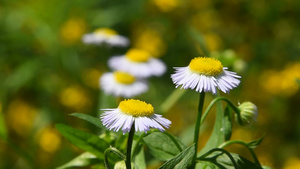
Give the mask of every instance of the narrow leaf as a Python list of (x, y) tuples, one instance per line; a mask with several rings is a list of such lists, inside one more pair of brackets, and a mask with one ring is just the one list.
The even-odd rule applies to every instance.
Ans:
[(202, 34), (194, 28), (190, 28), (189, 32), (192, 38), (194, 38), (197, 43), (200, 47), (204, 55), (207, 56), (209, 55), (209, 53), (206, 47), (206, 44), (205, 39), (203, 35), (204, 34)]
[(76, 157), (67, 163), (57, 168), (58, 169), (63, 169), (71, 167), (83, 167), (95, 164), (99, 162), (99, 159), (94, 155), (88, 152), (84, 152), (84, 153)]
[[(150, 150), (150, 153), (155, 157), (161, 160), (167, 160), (173, 157), (179, 153), (180, 153), (180, 151), (177, 147), (173, 140), (165, 134), (161, 132), (154, 132), (143, 138), (143, 140), (146, 144)], [(183, 147), (182, 143), (181, 145), (180, 144), (181, 148)], [(179, 144), (178, 140), (177, 141)]]
[(97, 127), (101, 129), (106, 129), (102, 124), (101, 120), (99, 119), (101, 118), (97, 118), (86, 114), (78, 113), (73, 113), (69, 115), (74, 116), (76, 117), (84, 120), (89, 122)]
[(217, 167), (221, 169), (242, 169), (246, 168), (257, 169), (261, 169), (261, 168), (260, 164), (256, 164), (244, 158), (237, 154), (231, 153), (223, 149), (217, 148), (215, 148), (206, 153), (200, 157), (198, 158), (200, 166), (201, 165), (207, 165), (207, 162), (209, 162), (213, 164)]
[(187, 167), (190, 163), (192, 160), (193, 156), (195, 152), (195, 146), (194, 144), (184, 150), (173, 158), (169, 160), (160, 167), (159, 169), (182, 169), (187, 168)]
[(7, 138), (7, 131), (6, 126), (4, 120), (4, 116), (2, 112), (1, 111), (1, 103), (0, 105), (0, 138), (4, 139), (5, 141)]
[(143, 148), (141, 148), (139, 152), (136, 154), (134, 162), (135, 165), (138, 166), (139, 169), (146, 169), (146, 164), (144, 152)]
[(225, 141), (226, 141), (230, 140), (232, 133), (232, 127), (231, 112), (229, 106), (226, 106), (224, 113), (223, 123), (224, 135)]
[[(233, 164), (230, 158), (226, 154), (218, 152), (216, 152), (202, 160), (207, 162), (208, 161), (215, 165), (221, 169), (236, 169)], [(250, 161), (244, 158), (237, 154), (231, 153), (230, 153), (232, 157), (233, 157), (238, 169), (242, 169), (246, 168), (253, 169), (262, 169), (261, 167)]]
[(96, 135), (73, 128), (69, 126), (62, 124), (56, 124), (56, 127), (64, 137), (65, 137), (73, 144), (78, 147), (95, 155), (100, 159), (103, 159), (103, 153), (108, 146), (109, 148), (109, 146), (105, 141), (101, 139)]
[[(224, 142), (225, 138), (224, 139), (223, 121), (224, 116), (223, 107), (221, 102), (217, 102), (216, 105), (216, 118), (214, 126), (212, 133), (212, 134), (207, 142), (205, 146), (198, 154), (199, 155), (201, 155), (207, 152), (212, 149), (217, 147)], [(219, 92), (218, 95), (219, 97)]]
[(252, 141), (248, 143), (247, 142), (247, 147), (252, 149), (257, 147), (263, 140), (264, 136), (263, 136), (257, 140)]

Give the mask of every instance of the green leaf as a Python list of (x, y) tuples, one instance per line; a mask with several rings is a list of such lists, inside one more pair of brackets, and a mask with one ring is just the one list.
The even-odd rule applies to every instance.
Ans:
[(207, 51), (205, 39), (202, 33), (201, 33), (194, 28), (190, 28), (189, 32), (192, 38), (194, 38), (197, 43), (200, 47), (203, 53), (202, 54), (206, 56), (210, 55), (209, 54), (208, 49)]
[[(212, 149), (217, 147), (224, 142), (225, 138), (224, 139), (223, 120), (224, 116), (223, 107), (221, 102), (217, 102), (216, 105), (216, 118), (214, 126), (212, 133), (212, 134), (207, 142), (205, 146), (198, 154), (199, 155), (203, 154), (211, 150)], [(218, 91), (218, 95), (219, 97), (219, 93)]]
[(89, 122), (97, 127), (101, 129), (106, 129), (102, 124), (101, 120), (99, 119), (101, 118), (97, 118), (86, 114), (78, 113), (73, 113), (69, 115), (74, 116)]
[(83, 167), (95, 164), (99, 162), (99, 159), (94, 155), (88, 152), (84, 152), (84, 153), (76, 157), (67, 163), (57, 168), (58, 169), (63, 169), (71, 167)]
[(146, 163), (145, 159), (144, 150), (142, 147), (139, 152), (136, 154), (134, 162), (135, 165), (138, 166), (139, 169), (146, 169)]
[[(230, 158), (225, 153), (219, 152), (215, 152), (203, 159), (202, 158), (200, 163), (204, 163), (209, 162), (213, 164), (220, 169), (236, 169), (234, 166), (234, 165)], [(250, 161), (244, 158), (239, 155), (234, 153), (230, 153), (236, 163), (237, 167), (237, 169), (261, 169), (261, 167)]]
[(257, 147), (263, 140), (264, 136), (263, 136), (257, 140), (252, 141), (248, 143), (247, 142), (247, 147), (252, 149)]
[[(180, 151), (177, 147), (173, 140), (168, 136), (165, 134), (161, 132), (154, 132), (143, 138), (143, 140), (146, 144), (150, 150), (150, 153), (155, 157), (161, 160), (167, 160), (173, 157), (179, 153), (180, 153)], [(181, 145), (180, 144), (181, 148), (183, 147), (182, 143)]]
[(195, 146), (194, 144), (184, 150), (179, 154), (177, 155), (173, 158), (169, 160), (160, 167), (159, 169), (182, 169), (187, 168), (187, 167), (190, 163), (192, 160), (193, 156), (195, 152)]
[(224, 135), (225, 141), (226, 141), (230, 140), (232, 133), (232, 127), (231, 112), (229, 106), (226, 106), (224, 113), (223, 123)]
[(30, 60), (24, 63), (16, 69), (15, 70), (4, 82), (4, 87), (8, 88), (5, 90), (8, 90), (12, 92), (16, 92), (17, 90), (31, 81), (34, 77), (36, 73), (39, 69), (41, 64), (36, 60)]
[[(4, 139), (5, 141), (7, 138), (7, 131), (6, 126), (4, 120), (4, 116), (2, 112), (0, 111), (0, 138)], [(1, 110), (1, 104), (0, 106), (0, 110)]]
[(73, 128), (69, 126), (62, 124), (56, 124), (56, 127), (64, 137), (65, 137), (73, 144), (78, 147), (95, 155), (100, 159), (103, 159), (103, 153), (108, 146), (109, 148), (109, 146), (105, 141), (101, 139), (96, 135)]

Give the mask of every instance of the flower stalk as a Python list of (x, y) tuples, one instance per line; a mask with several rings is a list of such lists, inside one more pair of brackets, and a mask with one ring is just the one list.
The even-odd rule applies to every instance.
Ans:
[(133, 123), (130, 130), (127, 143), (127, 147), (126, 158), (125, 164), (126, 162), (126, 167), (127, 169), (131, 169), (131, 154), (133, 139), (135, 131), (134, 127), (134, 123)]
[(195, 154), (194, 154), (191, 166), (191, 169), (195, 168), (195, 164), (197, 156), (197, 152), (198, 146), (199, 135), (201, 123), (201, 118), (203, 110), (204, 101), (205, 97), (205, 92), (201, 92), (200, 95), (198, 109), (197, 117), (196, 122), (194, 133), (195, 152)]

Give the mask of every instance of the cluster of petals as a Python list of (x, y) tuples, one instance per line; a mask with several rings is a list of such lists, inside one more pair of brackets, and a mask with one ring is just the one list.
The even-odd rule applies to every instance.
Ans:
[(234, 72), (226, 70), (228, 69), (227, 67), (223, 67), (223, 69), (222, 73), (212, 76), (214, 75), (207, 75), (195, 72), (191, 70), (189, 66), (186, 67), (175, 67), (175, 73), (171, 75), (172, 80), (173, 82), (176, 86), (176, 88), (180, 86), (184, 89), (194, 89), (198, 92), (212, 92), (212, 94), (216, 94), (218, 89), (225, 93), (227, 93), (231, 90), (236, 87), (240, 84), (240, 80), (237, 78), (242, 78)]
[(90, 33), (83, 35), (82, 39), (83, 43), (88, 44), (92, 44), (99, 45), (106, 44), (112, 46), (116, 46), (125, 47), (129, 45), (130, 43), (129, 39), (127, 37), (116, 34), (117, 35), (107, 35), (104, 33), (100, 33), (92, 32), (94, 33)]
[(116, 109), (101, 109), (105, 111), (104, 112), (100, 117), (103, 124), (107, 129), (117, 132), (120, 130), (122, 130), (124, 134), (130, 131), (133, 124), (134, 122), (135, 131), (138, 131), (147, 133), (150, 129), (151, 128), (159, 129), (161, 131), (165, 131), (164, 127), (168, 129), (171, 124), (171, 121), (167, 119), (162, 117), (162, 115), (156, 114), (154, 114), (150, 116), (135, 116), (129, 115), (118, 108), (114, 108)]
[(133, 83), (129, 84), (125, 84), (118, 82), (114, 76), (114, 73), (112, 72), (108, 72), (106, 73), (105, 73), (100, 77), (99, 82), (100, 86), (105, 93), (108, 94), (118, 97), (120, 96), (126, 98), (130, 98), (141, 94), (147, 91), (148, 91), (148, 84), (146, 80), (142, 79), (136, 79)]
[(113, 69), (114, 70), (118, 70), (127, 72), (137, 77), (142, 78), (147, 78), (153, 76), (160, 76), (164, 74), (166, 70), (166, 66), (163, 62), (156, 58), (151, 57), (147, 62), (135, 62), (130, 60), (125, 56), (127, 55), (117, 55), (119, 56), (114, 56), (109, 59), (108, 63), (109, 67)]

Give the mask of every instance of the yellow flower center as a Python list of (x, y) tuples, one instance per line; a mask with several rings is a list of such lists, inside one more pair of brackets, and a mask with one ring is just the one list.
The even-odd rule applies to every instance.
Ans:
[(117, 32), (111, 29), (107, 28), (99, 28), (95, 30), (94, 33), (97, 34), (103, 35), (108, 37), (111, 36), (117, 35)]
[(128, 59), (134, 62), (146, 62), (150, 59), (151, 55), (147, 52), (143, 50), (137, 49), (131, 49), (125, 54)]
[(221, 62), (219, 60), (211, 58), (203, 57), (197, 57), (193, 59), (192, 59), (189, 65), (190, 70), (199, 74), (202, 74), (208, 76), (215, 76), (221, 74), (223, 71), (223, 66)]
[(150, 116), (154, 114), (154, 109), (152, 105), (147, 103), (143, 101), (131, 99), (127, 100), (121, 101), (118, 108), (124, 113), (128, 115), (130, 115), (136, 117), (146, 116)]
[(124, 84), (133, 84), (131, 83), (135, 82), (136, 78), (130, 74), (125, 72), (117, 71), (115, 73), (114, 71), (114, 76), (117, 82)]

